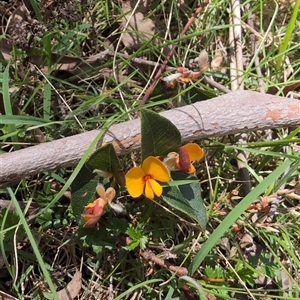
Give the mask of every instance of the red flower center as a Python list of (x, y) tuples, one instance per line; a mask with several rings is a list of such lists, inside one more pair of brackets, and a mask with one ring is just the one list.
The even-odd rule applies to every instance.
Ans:
[(144, 176), (143, 177), (142, 179), (144, 184), (150, 179), (154, 179), (153, 175), (149, 174), (148, 174)]

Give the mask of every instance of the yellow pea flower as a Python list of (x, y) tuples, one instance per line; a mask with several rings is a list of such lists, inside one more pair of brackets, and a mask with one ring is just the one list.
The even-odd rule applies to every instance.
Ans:
[(98, 184), (96, 188), (97, 193), (100, 197), (96, 199), (93, 203), (89, 203), (85, 208), (85, 212), (81, 215), (83, 219), (84, 219), (86, 223), (82, 226), (85, 227), (94, 227), (102, 216), (105, 206), (111, 202), (114, 198), (116, 194), (116, 192), (114, 188), (110, 187), (106, 190), (102, 184)]
[(204, 156), (204, 152), (200, 146), (198, 144), (194, 143), (189, 143), (185, 145), (181, 147), (180, 146), (178, 153), (176, 152), (170, 152), (164, 160), (164, 164), (172, 171), (176, 171), (181, 170), (181, 171), (189, 174), (193, 174), (196, 172), (195, 168), (192, 163), (192, 161), (201, 160)]
[(125, 176), (126, 185), (128, 192), (133, 198), (137, 198), (143, 194), (149, 199), (153, 200), (155, 196), (161, 197), (163, 189), (161, 185), (157, 181), (163, 182), (167, 182), (171, 179), (169, 171), (165, 165), (157, 158), (152, 156), (150, 156), (144, 160), (141, 166), (135, 167), (129, 170)]

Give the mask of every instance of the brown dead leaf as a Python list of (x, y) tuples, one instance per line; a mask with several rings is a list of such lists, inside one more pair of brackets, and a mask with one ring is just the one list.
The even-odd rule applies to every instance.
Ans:
[(241, 248), (243, 249), (253, 247), (255, 245), (253, 241), (253, 237), (248, 233), (245, 233), (241, 239), (239, 243)]
[[(300, 81), (295, 82), (290, 84), (287, 84), (283, 89), (283, 93), (285, 97), (289, 92), (291, 92), (299, 90), (300, 86)], [(268, 95), (269, 94), (271, 94), (275, 95), (280, 90), (277, 87), (273, 86), (267, 90)]]
[(208, 54), (206, 50), (202, 50), (199, 55), (198, 59), (198, 63), (200, 71), (201, 74), (205, 72), (209, 67), (209, 59)]
[(211, 67), (212, 71), (218, 71), (221, 66), (223, 62), (223, 55), (221, 51), (217, 51), (215, 55), (215, 56), (211, 62)]
[(75, 298), (79, 293), (81, 289), (82, 280), (82, 276), (81, 272), (77, 270), (74, 276), (70, 282), (69, 282), (65, 288), (57, 292), (60, 300), (71, 300)]
[(126, 29), (125, 27), (128, 21), (129, 16), (124, 16), (122, 22), (122, 28), (126, 31), (121, 35), (121, 40), (125, 47), (129, 49), (137, 49), (143, 44), (148, 41), (152, 38), (156, 31), (156, 27), (154, 22), (150, 19), (144, 19), (144, 15), (140, 12), (138, 12), (130, 17), (128, 25)]
[(285, 270), (281, 269), (280, 272), (281, 273), (277, 275), (278, 277), (278, 282), (281, 282), (282, 284), (281, 289), (286, 291), (287, 292), (288, 292), (290, 288), (294, 285), (292, 280), (290, 276)]
[(12, 50), (12, 48), (10, 44), (9, 44), (7, 39), (2, 38), (0, 41), (0, 52), (1, 52), (3, 56), (6, 61), (10, 61), (12, 58), (11, 54), (10, 54)]

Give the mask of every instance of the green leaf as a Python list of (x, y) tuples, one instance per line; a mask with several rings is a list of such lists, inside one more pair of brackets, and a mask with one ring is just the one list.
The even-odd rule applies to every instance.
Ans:
[(129, 236), (129, 237), (134, 240), (136, 239), (140, 239), (138, 238), (142, 237), (142, 233), (130, 224), (130, 225), (127, 230), (126, 232)]
[(104, 228), (100, 228), (100, 231), (96, 228), (86, 228), (80, 227), (78, 231), (78, 236), (83, 247), (93, 248), (94, 253), (99, 254), (104, 250), (102, 249), (110, 249), (110, 250), (114, 248), (116, 243), (116, 237), (108, 233)]
[(144, 235), (142, 229), (138, 227), (133, 227), (130, 223), (128, 228), (126, 232), (128, 235), (132, 240), (126, 247), (127, 250), (132, 250), (139, 246), (140, 246), (141, 249), (144, 249), (148, 240), (147, 236)]
[(181, 144), (181, 135), (178, 129), (172, 122), (158, 114), (149, 110), (145, 109), (141, 109), (141, 155), (143, 160), (149, 156), (164, 156), (173, 151), (177, 152)]
[(253, 287), (255, 283), (255, 279), (257, 279), (258, 278), (260, 274), (251, 268), (248, 268), (248, 267), (247, 263), (245, 263), (239, 260), (236, 265), (235, 268), (235, 273), (237, 273), (241, 279), (251, 286), (252, 287)]
[(139, 244), (141, 249), (145, 249), (146, 247), (147, 242), (148, 244), (148, 240), (147, 236), (143, 236), (140, 240), (140, 243)]
[(126, 247), (127, 250), (129, 251), (133, 250), (139, 246), (139, 240), (133, 240), (135, 241), (131, 241)]
[(192, 176), (181, 172), (172, 172), (172, 177), (175, 181), (178, 180), (194, 180), (194, 182), (189, 184), (182, 185), (176, 186), (171, 186), (164, 188), (162, 199), (171, 206), (176, 209), (184, 213), (194, 219), (201, 227), (203, 231), (205, 230), (207, 221), (206, 210), (202, 198), (200, 190), (200, 184), (196, 176)]
[[(15, 230), (15, 226), (19, 224), (20, 224), (20, 219), (17, 213), (11, 211), (8, 206), (8, 208), (6, 208), (0, 209), (0, 224), (2, 232), (6, 232), (3, 234), (2, 238), (4, 241), (8, 241), (13, 239), (16, 233)], [(22, 239), (25, 238), (26, 234), (23, 226), (21, 225), (18, 230), (17, 235), (18, 239)]]
[(117, 182), (121, 187), (125, 186), (125, 179), (123, 170), (115, 150), (112, 144), (107, 144), (95, 151), (86, 162), (86, 166), (89, 170), (93, 172), (96, 169), (107, 172), (112, 173), (115, 178)]
[(213, 268), (210, 266), (205, 266), (204, 273), (206, 277), (213, 278), (226, 278), (226, 271), (222, 268), (218, 266), (216, 266)]
[(125, 234), (128, 226), (128, 222), (126, 219), (117, 217), (113, 217), (109, 219), (106, 225), (106, 231), (111, 233), (114, 236), (118, 236), (121, 234)]
[(215, 270), (210, 266), (205, 266), (204, 273), (206, 277), (210, 277), (211, 278), (216, 277)]
[(139, 239), (143, 237), (143, 232), (140, 225), (139, 225), (136, 227), (135, 227), (131, 224), (129, 224), (129, 227), (128, 227), (126, 232), (132, 240), (133, 239)]
[(94, 201), (96, 198), (96, 187), (98, 183), (98, 179), (93, 173), (83, 166), (82, 168), (74, 180), (71, 186), (72, 194), (72, 199), (71, 206), (74, 214), (76, 218), (80, 217), (84, 210), (84, 206), (85, 206), (90, 202)]

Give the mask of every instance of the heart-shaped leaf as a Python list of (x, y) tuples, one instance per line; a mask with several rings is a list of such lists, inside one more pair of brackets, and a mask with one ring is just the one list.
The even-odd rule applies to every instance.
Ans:
[(90, 202), (94, 201), (96, 198), (96, 187), (98, 183), (98, 178), (89, 170), (84, 166), (82, 168), (74, 180), (71, 186), (72, 193), (72, 197), (71, 206), (74, 214), (78, 219), (84, 211), (84, 207)]
[(125, 184), (125, 179), (123, 170), (115, 150), (112, 144), (107, 144), (95, 151), (86, 162), (86, 166), (89, 170), (93, 172), (95, 169), (110, 173), (114, 176), (117, 182), (120, 186), (124, 186)]
[(172, 122), (158, 114), (149, 110), (145, 109), (141, 109), (141, 155), (143, 160), (149, 156), (164, 156), (173, 151), (177, 151), (181, 145), (181, 135), (178, 129)]
[[(181, 185), (175, 186), (171, 186), (164, 188), (163, 192), (162, 199), (172, 207), (184, 213), (194, 219), (201, 227), (203, 231), (205, 230), (207, 221), (206, 210), (202, 198), (200, 188), (200, 184), (197, 180), (197, 176), (193, 176), (180, 172), (172, 172), (172, 178), (175, 180), (196, 180), (192, 183)], [(173, 180), (172, 185), (173, 185), (174, 181)]]

